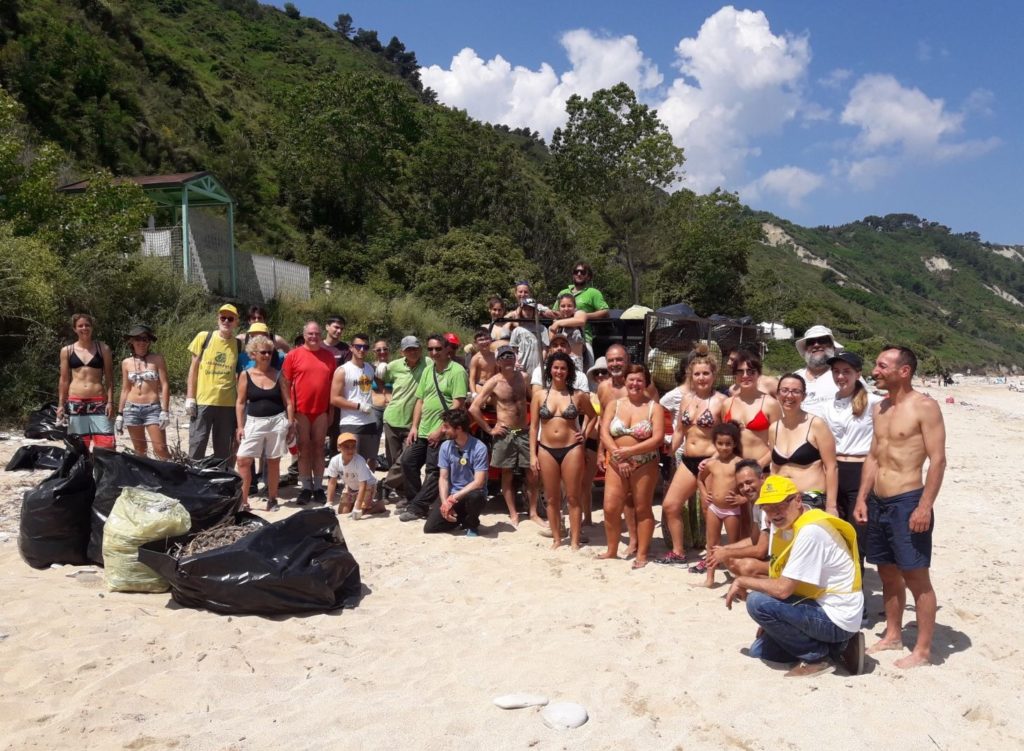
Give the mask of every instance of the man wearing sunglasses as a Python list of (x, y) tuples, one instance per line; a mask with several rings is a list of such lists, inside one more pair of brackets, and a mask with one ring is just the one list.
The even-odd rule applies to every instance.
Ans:
[(196, 461), (205, 457), (208, 442), (212, 436), (214, 457), (229, 461), (234, 454), (236, 383), (236, 368), (241, 346), (234, 334), (238, 321), (238, 311), (234, 305), (224, 304), (218, 309), (217, 330), (199, 332), (187, 347), (192, 359), (187, 380), (185, 408), (190, 417), (189, 436), (189, 456)]
[[(600, 291), (592, 285), (594, 275), (592, 267), (586, 263), (579, 262), (573, 265), (572, 278), (572, 284), (560, 292), (558, 297), (568, 294), (575, 298), (577, 309), (585, 313), (587, 320), (606, 318), (609, 314), (609, 307)], [(584, 363), (589, 366), (594, 360), (594, 355), (592, 347), (593, 331), (588, 325), (584, 330), (586, 354)], [(557, 300), (555, 307), (558, 308)]]
[[(464, 367), (451, 359), (451, 348), (443, 335), (433, 334), (427, 338), (427, 354), (431, 361), (424, 370), (417, 388), (415, 405), (406, 448), (401, 457), (407, 503), (406, 510), (400, 517), (401, 522), (427, 518), (429, 510), (438, 496), (439, 458), (440, 445), (445, 439), (442, 414), (448, 409), (463, 409), (468, 391), (468, 376)], [(425, 464), (426, 476), (421, 481), (420, 472)]]
[(836, 341), (830, 329), (822, 325), (815, 325), (806, 330), (804, 337), (795, 342), (796, 349), (805, 362), (806, 367), (795, 372), (805, 379), (806, 392), (802, 406), (803, 410), (819, 417), (823, 417), (826, 405), (835, 399), (838, 388), (833, 379), (829, 359), (835, 356), (836, 352), (842, 350), (842, 345)]
[(372, 385), (374, 378), (374, 369), (366, 360), (370, 345), (369, 335), (360, 333), (353, 337), (350, 345), (351, 359), (335, 370), (331, 388), (331, 403), (339, 412), (338, 425), (339, 433), (351, 433), (357, 437), (357, 453), (364, 459), (371, 470), (375, 470), (379, 444), (379, 437), (373, 412)]
[(756, 502), (770, 524), (768, 577), (740, 576), (734, 579), (726, 596), (727, 609), (738, 599), (746, 599), (747, 612), (760, 628), (748, 652), (749, 656), (776, 662), (797, 663), (785, 676), (790, 677), (809, 677), (830, 670), (830, 659), (841, 662), (852, 676), (863, 671), (864, 637), (860, 630), (863, 599), (856, 533), (850, 524), (820, 510), (804, 507), (798, 487), (788, 478), (773, 475), (765, 479)]

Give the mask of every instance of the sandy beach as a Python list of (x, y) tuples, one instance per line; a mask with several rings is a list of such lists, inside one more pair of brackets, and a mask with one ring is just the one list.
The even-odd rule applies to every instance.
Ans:
[[(291, 618), (230, 617), (179, 607), (168, 595), (109, 593), (99, 573), (81, 573), (71, 566), (34, 571), (18, 557), (17, 536), (21, 493), (47, 473), (0, 472), (0, 747), (7, 749), (341, 749), (380, 746), (419, 749), (803, 749), (987, 749), (1024, 747), (1024, 652), (1020, 646), (1022, 569), (1024, 394), (974, 379), (966, 385), (928, 390), (941, 402), (947, 428), (948, 473), (936, 507), (933, 578), (940, 606), (933, 654), (938, 665), (906, 672), (893, 667), (896, 651), (868, 660), (867, 674), (850, 678), (842, 671), (798, 681), (740, 653), (755, 629), (744, 609), (725, 610), (725, 585), (711, 591), (692, 586), (703, 579), (679, 568), (655, 566), (632, 572), (627, 561), (594, 561), (604, 539), (602, 527), (587, 529), (592, 545), (575, 554), (567, 548), (553, 551), (528, 520), (514, 532), (496, 502), (488, 505), (483, 538), (422, 534), (420, 524), (400, 524), (394, 516), (341, 522), (344, 535), (361, 568), (366, 594), (356, 609)], [(591, 720), (578, 730), (560, 731), (545, 727), (537, 709), (505, 711), (492, 705), (494, 696), (524, 690), (585, 705)], [(880, 586), (873, 568), (866, 574), (869, 613), (881, 612)], [(0, 444), (4, 464), (20, 443), (17, 433)], [(870, 645), (882, 631), (876, 615), (865, 632)], [(658, 530), (654, 554), (664, 551)]]

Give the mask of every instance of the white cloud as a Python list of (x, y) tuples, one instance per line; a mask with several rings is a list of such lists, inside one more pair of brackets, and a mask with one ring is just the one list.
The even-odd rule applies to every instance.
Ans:
[(800, 207), (804, 198), (809, 194), (823, 186), (826, 181), (823, 176), (800, 167), (784, 166), (767, 172), (740, 190), (741, 198), (747, 202), (758, 202), (768, 195), (778, 196), (784, 199), (788, 205), (794, 208)]
[(847, 178), (858, 187), (871, 187), (880, 178), (911, 162), (939, 161), (976, 156), (986, 153), (999, 145), (999, 139), (960, 140), (967, 112), (950, 111), (941, 98), (930, 98), (919, 89), (902, 86), (892, 75), (874, 74), (862, 77), (851, 90), (849, 99), (840, 117), (841, 123), (858, 128), (860, 132), (853, 142), (853, 158), (845, 162)]
[(596, 90), (624, 82), (639, 93), (659, 86), (663, 79), (655, 64), (640, 52), (635, 36), (603, 37), (581, 29), (564, 33), (560, 39), (572, 67), (560, 76), (546, 62), (537, 70), (512, 65), (499, 55), (485, 61), (470, 48), (465, 48), (455, 56), (447, 70), (435, 65), (419, 70), (423, 83), (437, 92), (440, 101), (454, 107), (465, 109), (475, 118), (516, 127), (526, 126), (539, 131), (546, 139), (565, 119), (565, 101), (574, 94), (588, 96)]
[(817, 79), (820, 86), (831, 89), (836, 89), (842, 86), (846, 81), (850, 79), (853, 74), (849, 69), (837, 68), (831, 71), (824, 77)]
[[(779, 132), (785, 123), (795, 118), (804, 105), (801, 91), (810, 59), (810, 47), (806, 37), (779, 36), (772, 33), (767, 17), (760, 11), (740, 11), (728, 5), (705, 20), (696, 37), (682, 39), (677, 46), (678, 66), (683, 76), (674, 80), (658, 110), (676, 142), (686, 149), (686, 184), (700, 193), (741, 180), (746, 159), (761, 152), (754, 142), (758, 136)], [(812, 117), (821, 117), (824, 111), (818, 108), (808, 113)]]

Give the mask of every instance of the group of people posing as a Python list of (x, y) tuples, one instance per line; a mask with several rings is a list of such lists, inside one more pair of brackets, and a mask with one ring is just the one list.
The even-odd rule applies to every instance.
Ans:
[[(557, 546), (582, 547), (591, 515), (591, 491), (596, 473), (604, 472), (605, 559), (618, 558), (623, 521), (633, 569), (648, 565), (655, 525), (653, 507), (663, 455), (675, 464), (663, 500), (662, 523), (671, 547), (657, 562), (688, 565), (686, 540), (699, 547), (687, 518), (698, 508), (706, 528), (706, 555), (693, 566), (711, 587), (720, 568), (733, 572), (727, 603), (750, 593), (748, 609), (762, 629), (751, 655), (800, 661), (796, 675), (811, 674), (854, 641), (863, 603), (860, 585), (864, 553), (880, 569), (887, 620), (887, 632), (876, 649), (899, 648), (905, 586), (917, 602), (918, 642), (903, 666), (928, 662), (936, 600), (929, 581), (932, 515), (945, 464), (942, 416), (935, 402), (911, 389), (917, 358), (905, 347), (884, 347), (871, 372), (885, 399), (866, 388), (861, 357), (844, 350), (825, 326), (814, 326), (795, 344), (807, 367), (776, 380), (764, 375), (758, 351), (739, 348), (728, 355), (732, 386), (720, 390), (719, 361), (700, 343), (677, 373), (679, 386), (660, 398), (647, 369), (617, 343), (595, 360), (589, 322), (608, 313), (588, 265), (575, 264), (572, 283), (549, 308), (537, 303), (526, 281), (516, 285), (517, 306), (509, 312), (500, 297), (489, 300), (491, 319), (464, 350), (455, 334), (405, 335), (393, 359), (388, 342), (360, 333), (345, 339), (344, 317), (305, 323), (301, 337), (290, 343), (270, 332), (263, 308), (250, 308), (248, 330), (238, 335), (239, 311), (230, 303), (219, 307), (216, 327), (194, 336), (185, 405), (190, 418), (189, 454), (202, 459), (212, 438), (214, 456), (237, 464), (248, 504), (259, 460), (268, 511), (277, 508), (281, 458), (293, 451), (301, 504), (330, 502), (354, 518), (383, 512), (391, 500), (403, 522), (423, 521), (425, 533), (459, 529), (477, 536), (491, 468), (498, 470), (510, 523), (520, 525), (513, 478), (524, 477), (529, 516)], [(149, 349), (157, 337), (144, 325), (125, 333), (132, 354), (121, 362), (121, 395), (114, 410), (111, 349), (92, 339), (93, 320), (81, 313), (72, 320), (78, 341), (62, 349), (58, 412), (87, 444), (113, 448), (115, 432), (127, 427), (135, 452), (168, 458), (169, 389), (165, 362)], [(374, 476), (382, 436), (389, 470), (382, 481)], [(827, 550), (808, 553), (802, 546), (813, 538)], [(817, 607), (817, 621), (801, 611)], [(837, 631), (821, 630), (822, 618)]]

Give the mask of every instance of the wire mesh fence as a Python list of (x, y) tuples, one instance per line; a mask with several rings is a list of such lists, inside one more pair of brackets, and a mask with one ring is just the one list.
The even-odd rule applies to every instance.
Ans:
[(673, 389), (677, 384), (677, 373), (685, 367), (688, 355), (701, 343), (707, 344), (711, 356), (718, 365), (716, 387), (732, 384), (733, 379), (723, 366), (723, 362), (730, 351), (742, 345), (752, 347), (760, 353), (759, 331), (756, 325), (722, 317), (703, 318), (692, 316), (649, 313), (644, 321), (647, 334), (646, 362), (658, 389), (663, 392)]

